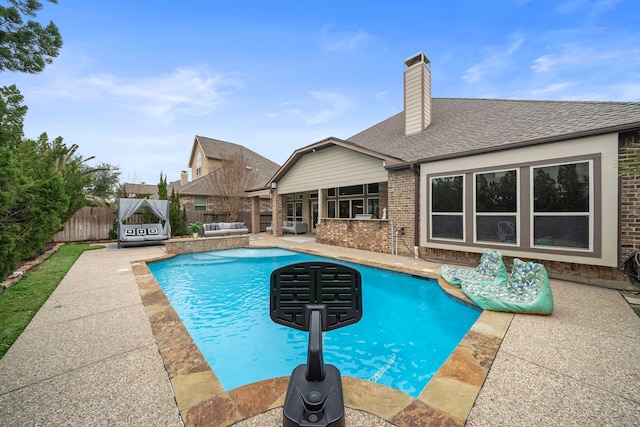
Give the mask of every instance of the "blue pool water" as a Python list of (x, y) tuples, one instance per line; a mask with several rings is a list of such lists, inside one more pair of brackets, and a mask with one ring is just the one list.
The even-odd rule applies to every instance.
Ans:
[[(306, 363), (308, 333), (275, 324), (269, 316), (270, 273), (277, 268), (295, 262), (327, 259), (280, 249), (233, 249), (221, 251), (182, 255), (148, 265), (151, 271), (207, 361), (226, 390), (269, 378), (288, 376), (297, 365)], [(479, 316), (479, 311), (455, 301), (444, 294), (435, 281), (355, 264), (343, 263), (358, 269), (362, 275), (363, 315), (359, 323), (324, 333), (324, 359), (338, 368), (342, 374), (387, 385), (416, 397), (450, 354)]]

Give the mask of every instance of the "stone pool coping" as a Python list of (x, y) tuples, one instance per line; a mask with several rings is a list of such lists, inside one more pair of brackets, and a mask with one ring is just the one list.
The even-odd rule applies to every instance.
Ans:
[[(207, 425), (227, 426), (283, 405), (289, 377), (273, 378), (226, 391), (197, 347), (150, 271), (146, 261), (136, 261), (131, 264), (162, 360), (172, 385), (179, 410), (186, 426)], [(397, 426), (409, 426), (438, 424), (463, 426), (482, 386), (513, 317), (513, 313), (503, 313), (484, 311), (456, 348), (416, 399), (392, 388), (347, 376), (342, 377), (345, 407), (370, 413)], [(459, 289), (452, 287), (441, 279), (417, 269), (341, 256), (340, 260), (356, 262), (370, 266), (394, 270), (438, 280), (440, 287), (449, 295), (466, 304), (472, 304)], [(327, 256), (319, 251), (296, 249), (297, 251)], [(153, 261), (171, 258), (176, 255), (168, 255)]]

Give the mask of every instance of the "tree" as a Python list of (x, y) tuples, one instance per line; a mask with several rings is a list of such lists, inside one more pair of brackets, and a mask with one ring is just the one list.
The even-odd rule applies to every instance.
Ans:
[(82, 173), (79, 162), (73, 161), (70, 155), (76, 148), (66, 146), (60, 137), (50, 141), (45, 132), (36, 140), (24, 139), (22, 125), (27, 109), (22, 104), (22, 97), (16, 87), (0, 88), (0, 278), (15, 268), (17, 262), (31, 256), (42, 248), (62, 226), (84, 203), (83, 187), (88, 181), (88, 176)]
[(107, 207), (114, 203), (118, 197), (118, 192), (120, 185), (119, 179), (121, 173), (118, 166), (115, 166), (108, 163), (101, 163), (97, 166), (93, 168), (88, 166), (84, 163), (87, 159), (83, 159), (79, 158), (78, 160), (81, 165), (81, 171), (89, 176), (90, 182), (82, 189), (85, 195), (86, 203), (91, 206), (102, 206)]
[(168, 195), (167, 184), (166, 175), (161, 172), (160, 177), (160, 181), (158, 185), (158, 196), (159, 200), (168, 200)]
[(181, 211), (180, 201), (180, 197), (173, 187), (172, 189), (170, 201), (170, 219), (169, 217), (172, 233), (175, 236), (179, 236), (187, 234), (187, 226), (188, 220), (186, 210), (184, 206)]
[(227, 159), (222, 160), (222, 167), (213, 172), (213, 179), (212, 183), (214, 192), (220, 199), (223, 206), (227, 211), (229, 215), (229, 222), (235, 222), (240, 220), (240, 211), (243, 203), (246, 198), (245, 191), (255, 181), (255, 174), (251, 168), (247, 164), (241, 152), (228, 157)]
[[(52, 21), (44, 27), (38, 22), (31, 20), (24, 21), (24, 17), (35, 17), (37, 12), (42, 8), (42, 2), (35, 0), (7, 0), (11, 5), (7, 7), (0, 6), (0, 71), (14, 71), (30, 73), (37, 73), (42, 72), (46, 65), (51, 63), (53, 58), (58, 56), (59, 50), (62, 46), (62, 38), (56, 25)], [(52, 3), (57, 3), (57, 0), (47, 0)]]
[(27, 108), (22, 105), (23, 97), (13, 84), (12, 86), (0, 88), (0, 278), (4, 278), (15, 266), (20, 257), (20, 253), (16, 249), (18, 244), (17, 239), (20, 227), (16, 219), (16, 207), (21, 193), (27, 182), (27, 179), (15, 154), (15, 150), (23, 135), (23, 123)]

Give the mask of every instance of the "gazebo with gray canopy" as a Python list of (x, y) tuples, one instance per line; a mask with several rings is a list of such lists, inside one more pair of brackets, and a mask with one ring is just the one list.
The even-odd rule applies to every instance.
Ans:
[[(169, 201), (165, 200), (132, 199), (126, 198), (120, 198), (118, 205), (118, 248), (123, 244), (156, 244), (160, 241), (169, 239), (171, 235), (171, 228), (169, 220)], [(158, 218), (158, 223), (152, 224), (125, 224), (124, 222), (143, 207), (147, 207), (151, 213)]]

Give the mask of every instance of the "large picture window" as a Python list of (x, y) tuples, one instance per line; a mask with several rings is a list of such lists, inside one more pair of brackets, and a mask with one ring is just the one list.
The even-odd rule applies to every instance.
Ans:
[(532, 198), (533, 214), (532, 218), (533, 236), (533, 246), (591, 249), (593, 240), (592, 229), (593, 212), (592, 187), (591, 180), (593, 175), (591, 161), (573, 163), (559, 164), (532, 168)]
[(456, 176), (439, 177), (431, 179), (431, 223), (430, 225), (431, 237), (435, 239), (442, 239), (463, 240), (464, 236), (464, 178), (461, 174)]
[(512, 244), (517, 244), (518, 183), (516, 170), (480, 173), (475, 174), (475, 240), (479, 242), (496, 242)]

